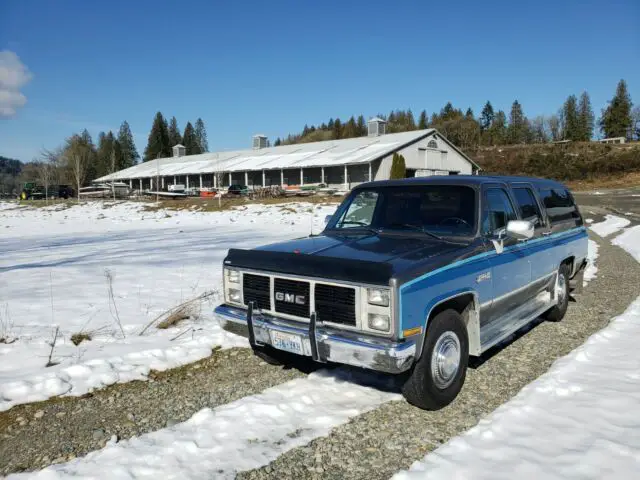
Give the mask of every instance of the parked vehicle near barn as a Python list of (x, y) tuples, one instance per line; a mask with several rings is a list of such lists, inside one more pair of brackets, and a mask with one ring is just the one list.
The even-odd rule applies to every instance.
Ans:
[(250, 194), (248, 187), (245, 185), (234, 184), (229, 186), (226, 195), (231, 196), (246, 196)]
[(424, 409), (440, 409), (454, 400), (464, 384), (469, 356), (479, 356), (539, 316), (559, 322), (567, 312), (571, 286), (580, 291), (587, 257), (587, 236), (582, 217), (568, 189), (556, 181), (530, 178), (486, 176), (436, 176), (367, 183), (354, 188), (330, 219), (321, 235), (246, 250), (230, 249), (223, 263), (224, 303), (215, 309), (216, 316), (225, 324), (229, 322), (246, 325), (251, 347), (264, 356), (276, 349), (312, 357), (315, 361), (343, 363), (406, 376), (403, 392), (409, 402)]
[(44, 185), (33, 182), (25, 182), (19, 196), (21, 200), (42, 199), (48, 198), (53, 199), (61, 198), (66, 199), (74, 197), (75, 192), (73, 188), (67, 185), (50, 185), (45, 188)]

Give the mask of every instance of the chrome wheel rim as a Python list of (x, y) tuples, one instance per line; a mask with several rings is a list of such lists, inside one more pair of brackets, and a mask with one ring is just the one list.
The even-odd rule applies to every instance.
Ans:
[(437, 388), (444, 389), (451, 385), (459, 369), (461, 356), (460, 341), (456, 334), (450, 331), (446, 331), (437, 340), (432, 353), (431, 366), (432, 378)]
[(558, 300), (558, 305), (562, 305), (564, 303), (567, 296), (566, 276), (559, 272), (558, 276), (556, 288), (556, 292)]

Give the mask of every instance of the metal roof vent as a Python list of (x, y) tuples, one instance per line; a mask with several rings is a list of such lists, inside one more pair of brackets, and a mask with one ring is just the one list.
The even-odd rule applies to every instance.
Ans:
[(269, 144), (268, 140), (266, 136), (261, 134), (258, 134), (253, 136), (253, 149), (260, 149), (265, 148), (269, 146)]
[(174, 157), (180, 157), (185, 156), (186, 152), (186, 147), (180, 144), (176, 145), (172, 147)]
[(386, 126), (387, 122), (379, 117), (374, 117), (369, 120), (367, 124), (368, 126), (368, 136), (378, 136), (386, 134)]

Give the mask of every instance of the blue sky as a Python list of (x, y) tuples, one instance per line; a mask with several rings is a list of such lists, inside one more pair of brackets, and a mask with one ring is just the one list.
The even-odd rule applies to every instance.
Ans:
[(159, 110), (167, 117), (176, 116), (182, 130), (188, 120), (205, 119), (211, 150), (249, 147), (253, 133), (264, 133), (272, 139), (339, 115), (342, 120), (359, 113), (370, 116), (397, 108), (435, 111), (449, 101), (461, 108), (472, 107), (477, 115), (486, 100), (507, 111), (516, 97), (529, 117), (556, 112), (568, 95), (588, 90), (597, 115), (613, 94), (619, 78), (627, 80), (633, 101), (640, 104), (640, 1), (589, 1), (483, 2), (465, 0), (455, 3), (415, 1), (294, 1), (214, 2), (124, 1), (120, 2), (1, 0), (0, 5), (0, 50), (14, 51), (33, 76), (21, 89), (28, 102), (10, 118), (0, 118), (0, 154), (28, 162), (43, 148), (54, 148), (69, 135), (86, 127), (95, 138), (100, 130), (117, 129), (125, 118), (130, 124), (141, 154), (155, 113)]

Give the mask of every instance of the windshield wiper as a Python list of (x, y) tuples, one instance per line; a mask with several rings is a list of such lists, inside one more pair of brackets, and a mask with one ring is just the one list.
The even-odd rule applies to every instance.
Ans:
[[(356, 221), (344, 221), (339, 223), (342, 226), (346, 224), (347, 225), (356, 225), (376, 235), (380, 234), (379, 233), (379, 230), (374, 228), (370, 226), (364, 222)], [(338, 231), (347, 231), (347, 232), (352, 229), (337, 228), (332, 229)]]
[(403, 227), (410, 228), (415, 231), (418, 231), (434, 238), (440, 241), (445, 241), (443, 238), (429, 231), (422, 226), (414, 224), (404, 223), (395, 223), (390, 225), (390, 227), (398, 226)]

